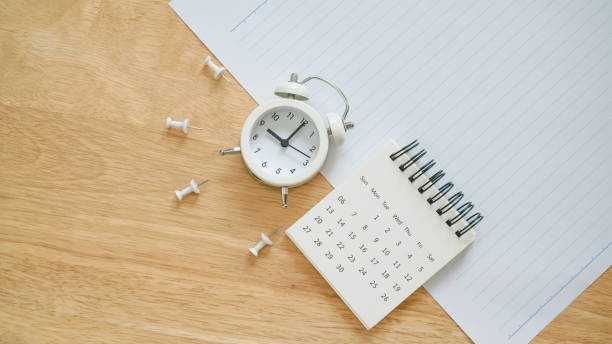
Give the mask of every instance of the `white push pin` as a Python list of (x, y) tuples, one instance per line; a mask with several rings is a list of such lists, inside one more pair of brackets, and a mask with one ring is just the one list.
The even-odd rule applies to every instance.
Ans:
[(275, 229), (267, 236), (263, 233), (261, 233), (261, 240), (255, 245), (256, 246), (249, 249), (249, 250), (254, 256), (258, 256), (258, 252), (264, 247), (267, 245), (272, 245), (273, 242), (271, 241), (270, 237), (271, 237), (277, 232), (278, 228), (278, 227)]
[(192, 126), (190, 126), (190, 119), (185, 119), (183, 122), (177, 121), (172, 120), (171, 117), (167, 117), (166, 122), (166, 127), (167, 129), (171, 127), (176, 128), (180, 128), (186, 134), (188, 133), (189, 129), (189, 128), (199, 130), (203, 130), (203, 128)]
[(182, 200), (184, 196), (185, 196), (193, 192), (194, 193), (198, 194), (200, 193), (199, 186), (203, 185), (204, 183), (208, 182), (208, 179), (198, 184), (192, 179), (189, 186), (188, 186), (182, 190), (175, 190), (176, 198), (177, 196), (178, 200)]
[(219, 77), (223, 77), (227, 82), (232, 82), (225, 75), (225, 73), (226, 69), (217, 65), (211, 60), (211, 56), (207, 56), (204, 60), (204, 66), (207, 66), (211, 68), (214, 73), (214, 79), (218, 81)]

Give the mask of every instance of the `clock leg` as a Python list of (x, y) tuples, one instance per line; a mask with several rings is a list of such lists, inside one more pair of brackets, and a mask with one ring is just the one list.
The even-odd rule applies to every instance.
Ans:
[(282, 205), (283, 208), (287, 208), (287, 203), (288, 191), (288, 187), (281, 187)]
[(236, 147), (234, 148), (233, 148), (222, 150), (219, 151), (220, 155), (224, 155), (229, 154), (227, 155), (236, 154), (240, 154), (241, 152), (241, 151), (240, 147)]

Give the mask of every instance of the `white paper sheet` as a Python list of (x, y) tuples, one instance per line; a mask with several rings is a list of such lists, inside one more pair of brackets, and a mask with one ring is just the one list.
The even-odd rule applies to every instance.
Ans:
[[(297, 71), (301, 77), (316, 73), (337, 83), (346, 93), (352, 106), (349, 117), (357, 127), (348, 133), (345, 145), (332, 151), (322, 173), (336, 186), (369, 156), (380, 143), (392, 137), (401, 144), (417, 138), (484, 215), (475, 244), (427, 283), (426, 288), (475, 342), (528, 342), (612, 263), (612, 182), (612, 3), (605, 1), (430, 1), (240, 1), (219, 2), (191, 0), (174, 0), (170, 5), (258, 102), (273, 98), (273, 86)], [(317, 85), (311, 88), (314, 105), (325, 111), (343, 111), (334, 94)]]

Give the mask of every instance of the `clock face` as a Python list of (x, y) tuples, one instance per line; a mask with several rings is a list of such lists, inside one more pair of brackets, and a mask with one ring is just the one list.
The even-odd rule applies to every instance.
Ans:
[[(248, 143), (253, 162), (258, 165), (260, 171), (273, 177), (297, 177), (312, 169), (312, 164), (316, 161), (321, 149), (320, 145), (321, 141), (319, 132), (313, 119), (306, 112), (294, 107), (275, 107), (264, 112), (253, 121)], [(326, 146), (323, 154), (326, 154), (327, 148)]]

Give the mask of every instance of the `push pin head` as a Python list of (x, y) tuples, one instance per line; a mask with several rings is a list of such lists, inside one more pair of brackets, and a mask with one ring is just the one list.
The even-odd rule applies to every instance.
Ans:
[(272, 245), (273, 243), (270, 238), (271, 237), (277, 232), (278, 228), (276, 228), (268, 235), (261, 233), (261, 240), (253, 247), (248, 250), (255, 256), (258, 256), (258, 252), (264, 247), (267, 245)]
[(199, 187), (208, 181), (208, 179), (198, 184), (192, 179), (189, 186), (188, 186), (182, 190), (175, 190), (176, 198), (177, 196), (178, 200), (182, 200), (184, 196), (185, 196), (193, 192), (194, 193), (199, 194), (200, 192)]
[(186, 134), (188, 133), (189, 129), (189, 128), (199, 130), (203, 130), (203, 128), (192, 126), (190, 126), (190, 119), (186, 119), (182, 122), (178, 121), (174, 121), (170, 118), (172, 117), (167, 117), (166, 122), (166, 127), (167, 129), (171, 127), (176, 128), (180, 128)]
[(230, 81), (225, 75), (226, 68), (217, 65), (211, 60), (211, 56), (207, 56), (204, 60), (203, 62), (205, 67), (207, 66), (212, 69), (212, 70), (214, 74), (214, 79), (218, 81), (219, 77), (223, 77), (227, 82), (231, 82)]

